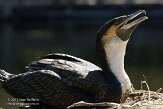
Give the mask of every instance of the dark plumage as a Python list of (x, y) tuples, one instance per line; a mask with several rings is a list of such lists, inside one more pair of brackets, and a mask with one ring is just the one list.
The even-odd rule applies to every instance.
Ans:
[[(114, 19), (107, 23), (99, 30), (97, 38), (97, 51), (100, 59), (101, 67), (100, 68), (93, 64), (87, 61), (69, 55), (63, 54), (51, 54), (44, 56), (38, 60), (33, 62), (26, 66), (26, 72), (16, 75), (8, 73), (2, 70), (0, 72), (0, 79), (3, 83), (3, 87), (7, 92), (16, 97), (21, 98), (35, 98), (39, 99), (41, 104), (50, 106), (54, 108), (58, 107), (59, 108), (65, 108), (75, 102), (83, 101), (90, 102), (101, 102), (105, 101), (106, 102), (110, 101), (115, 102), (119, 102), (124, 100), (129, 92), (132, 90), (130, 81), (126, 73), (122, 71), (124, 78), (118, 77), (115, 71), (112, 66), (111, 60), (106, 53), (108, 50), (112, 50), (112, 48), (106, 48), (108, 47), (113, 47), (108, 44), (115, 38), (119, 38), (114, 41), (122, 40), (117, 43), (124, 43), (122, 42), (128, 40), (130, 35), (132, 31), (127, 31), (128, 27), (123, 33), (119, 33), (119, 30), (123, 27), (130, 25), (126, 23), (131, 19), (139, 14), (146, 12), (144, 11), (140, 11), (128, 16), (124, 16)], [(125, 87), (121, 80), (127, 81), (127, 85)], [(137, 22), (144, 21), (139, 19), (132, 27), (137, 26)], [(127, 42), (122, 49), (122, 51), (125, 51), (125, 47)], [(122, 55), (122, 63), (124, 59), (124, 55)], [(117, 62), (121, 62), (119, 59)], [(136, 28), (132, 28), (133, 30)], [(116, 31), (118, 35), (116, 35)], [(117, 58), (115, 55), (115, 59)], [(123, 69), (123, 62), (122, 67)]]
[[(109, 101), (119, 102), (121, 94), (121, 89), (119, 85), (107, 84), (105, 81), (104, 77), (103, 77), (101, 69), (93, 64), (78, 58), (63, 54), (51, 54), (46, 56), (39, 60), (32, 63), (25, 67), (29, 70), (25, 73), (24, 73), (17, 75), (11, 75), (8, 80), (4, 81), (3, 87), (10, 93), (15, 96), (20, 97), (38, 98), (41, 102), (50, 105), (54, 105), (60, 107), (64, 107), (64, 108), (71, 104), (75, 102), (82, 101), (92, 102)], [(119, 84), (116, 80), (114, 84)], [(118, 96), (115, 92), (119, 93)], [(114, 95), (115, 96), (110, 96), (110, 95)]]

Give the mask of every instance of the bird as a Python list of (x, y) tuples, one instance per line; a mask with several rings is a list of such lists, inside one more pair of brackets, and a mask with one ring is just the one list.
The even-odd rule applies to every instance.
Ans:
[(34, 98), (39, 100), (40, 104), (46, 105), (54, 108), (59, 108), (63, 109), (72, 104), (76, 102), (82, 101), (89, 102), (114, 102), (119, 103), (124, 101), (133, 90), (133, 86), (128, 75), (127, 74), (124, 67), (124, 60), (126, 51), (126, 47), (129, 40), (133, 32), (139, 24), (147, 19), (146, 12), (145, 10), (140, 10), (136, 12), (129, 15), (123, 15), (119, 17), (116, 17), (108, 21), (98, 29), (96, 39), (96, 48), (97, 54), (99, 59), (100, 67), (90, 62), (77, 57), (66, 54), (60, 53), (53, 53), (45, 55), (27, 65), (24, 72), (17, 74), (12, 74), (0, 69), (0, 80), (2, 83), (2, 87), (10, 94), (17, 98)]

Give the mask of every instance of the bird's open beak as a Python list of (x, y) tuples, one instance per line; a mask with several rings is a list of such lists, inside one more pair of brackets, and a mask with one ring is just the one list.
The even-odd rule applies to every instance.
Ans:
[[(116, 30), (116, 34), (119, 36), (122, 36), (122, 40), (124, 36), (125, 39), (127, 39), (125, 37), (130, 36), (136, 27), (143, 21), (149, 18), (146, 16), (144, 15), (146, 15), (146, 11), (144, 10), (140, 10), (130, 15), (127, 15), (124, 19), (118, 26)], [(139, 17), (137, 20), (136, 18), (140, 15), (143, 17)]]
[[(149, 18), (146, 16), (145, 16), (146, 15), (146, 11), (144, 10), (140, 10), (130, 15), (127, 15), (124, 21), (118, 25), (118, 29), (128, 29), (138, 24), (147, 19)], [(144, 15), (144, 16), (140, 17), (140, 18), (133, 21), (129, 23), (128, 22), (135, 18), (139, 15), (141, 14), (145, 14)]]

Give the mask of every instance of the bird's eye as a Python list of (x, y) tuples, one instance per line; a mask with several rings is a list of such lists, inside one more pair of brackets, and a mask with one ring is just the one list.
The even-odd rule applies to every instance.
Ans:
[(114, 22), (115, 25), (119, 25), (119, 22)]

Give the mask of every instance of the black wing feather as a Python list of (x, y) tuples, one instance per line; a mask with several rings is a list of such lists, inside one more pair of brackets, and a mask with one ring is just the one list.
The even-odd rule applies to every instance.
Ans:
[(40, 102), (47, 104), (52, 105), (63, 107), (70, 105), (74, 102), (77, 102), (81, 100), (89, 101), (89, 100), (93, 98), (88, 98), (90, 97), (83, 94), (85, 93), (80, 93), (76, 90), (71, 87), (71, 88), (65, 84), (64, 83), (59, 75), (49, 70), (36, 70), (38, 71), (24, 73), (20, 75), (10, 78), (10, 80), (5, 82), (4, 85), (5, 89), (10, 93), (15, 96), (20, 97), (36, 98), (40, 100)]

